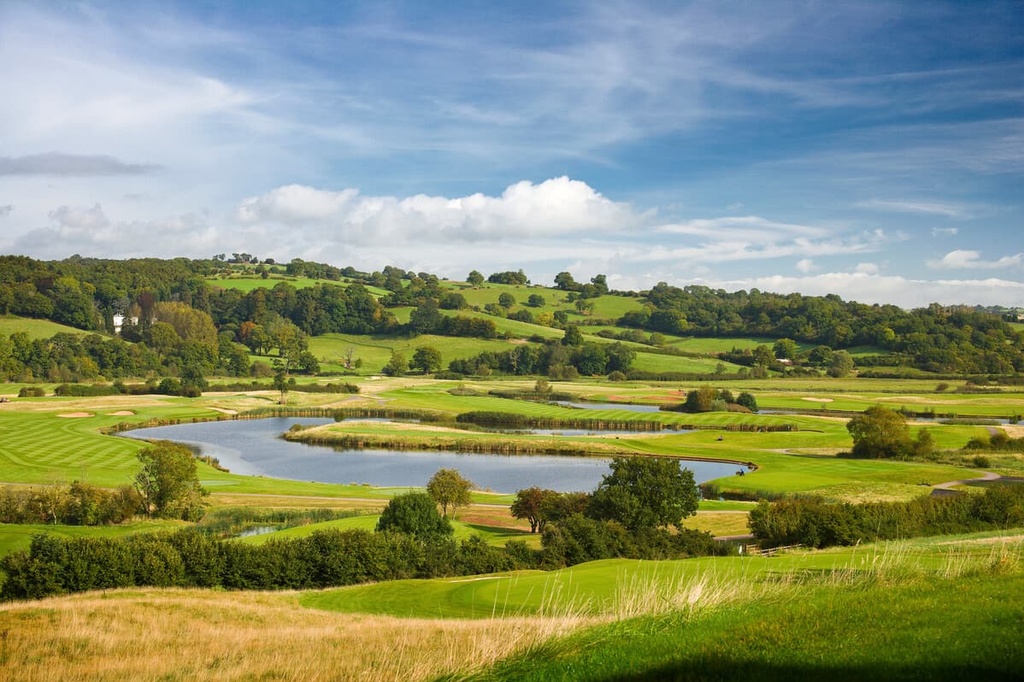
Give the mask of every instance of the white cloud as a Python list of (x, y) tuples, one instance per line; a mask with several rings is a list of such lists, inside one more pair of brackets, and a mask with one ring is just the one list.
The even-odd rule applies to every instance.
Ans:
[(956, 236), (958, 233), (958, 228), (932, 228), (931, 233), (933, 237), (944, 236)]
[(819, 268), (817, 266), (812, 259), (806, 258), (797, 262), (795, 267), (798, 271), (806, 274), (813, 272)]
[(829, 230), (820, 227), (774, 221), (757, 216), (732, 216), (710, 219), (694, 219), (689, 221), (664, 225), (658, 228), (660, 232), (674, 234), (718, 239), (739, 240), (750, 243), (769, 243), (781, 241), (789, 238), (800, 239), (820, 238), (829, 235)]
[(62, 206), (49, 213), (49, 219), (56, 224), (59, 232), (63, 234), (70, 235), (77, 233), (94, 233), (107, 227), (111, 224), (98, 203), (90, 207), (76, 207)]
[(928, 266), (934, 269), (998, 269), (1019, 266), (1024, 260), (1024, 253), (1019, 253), (1001, 258), (995, 261), (982, 261), (980, 252), (975, 250), (955, 250), (946, 254), (942, 259), (928, 261)]
[(294, 185), (278, 188), (264, 195), (243, 200), (236, 211), (239, 221), (247, 225), (284, 225), (292, 227), (320, 227), (319, 236), (340, 242), (375, 243), (383, 239), (389, 244), (404, 243), (420, 244), (424, 240), (446, 243), (483, 240), (500, 242), (510, 239), (543, 237), (551, 238), (572, 234), (595, 234), (628, 229), (642, 224), (649, 216), (635, 211), (628, 204), (611, 201), (582, 182), (560, 177), (535, 184), (525, 181), (511, 185), (498, 197), (477, 194), (456, 198), (419, 195), (405, 198), (363, 196), (355, 189), (332, 191)]
[(880, 269), (877, 264), (865, 262), (864, 263), (860, 263), (854, 268), (854, 272), (869, 275), (875, 275), (879, 273)]
[(953, 218), (966, 218), (971, 216), (964, 207), (953, 204), (937, 202), (891, 201), (876, 199), (872, 199), (855, 203), (857, 207), (889, 212), (912, 213), (917, 214), (938, 215)]
[(922, 280), (896, 276), (883, 276), (859, 272), (855, 273), (824, 273), (806, 277), (771, 276), (736, 280), (708, 282), (713, 286), (732, 290), (756, 288), (766, 291), (785, 293), (798, 292), (807, 295), (837, 294), (846, 299), (872, 304), (895, 304), (905, 308), (925, 307), (933, 302), (948, 305), (985, 303), (991, 305), (1017, 306), (1024, 297), (1024, 282), (999, 279), (967, 280)]

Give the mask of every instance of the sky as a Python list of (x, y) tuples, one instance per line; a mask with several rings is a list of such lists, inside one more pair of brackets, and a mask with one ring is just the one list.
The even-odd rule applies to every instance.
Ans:
[(1024, 1), (914, 1), (510, 2), (47, 1), (0, 0), (0, 253), (37, 257), (208, 257), (242, 252), (283, 262), (298, 258), (371, 271), (390, 265), (462, 280), (472, 268), (485, 273), (523, 269), (534, 283), (551, 285), (557, 272), (570, 271), (579, 282), (604, 273), (613, 289), (643, 289), (659, 283), (820, 295), (913, 308), (933, 303), (1024, 306)]

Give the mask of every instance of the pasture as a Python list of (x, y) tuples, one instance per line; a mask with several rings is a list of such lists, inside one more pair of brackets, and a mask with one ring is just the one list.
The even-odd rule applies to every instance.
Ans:
[[(47, 320), (4, 315), (0, 315), (0, 335), (8, 336), (17, 333), (25, 333), (30, 340), (47, 339), (59, 333), (66, 333), (81, 336), (92, 333), (101, 333), (99, 332), (89, 332), (63, 325)], [(100, 334), (106, 336), (105, 332)]]

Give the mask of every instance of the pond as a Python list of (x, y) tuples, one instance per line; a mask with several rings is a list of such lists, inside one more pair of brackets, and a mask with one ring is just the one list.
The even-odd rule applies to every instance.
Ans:
[[(237, 474), (342, 484), (361, 483), (384, 487), (423, 486), (439, 468), (455, 468), (479, 488), (506, 493), (534, 486), (565, 492), (593, 490), (609, 471), (609, 460), (602, 458), (534, 455), (470, 454), (430, 451), (426, 452), (383, 450), (336, 450), (328, 446), (318, 446), (286, 441), (279, 437), (294, 424), (320, 425), (334, 422), (327, 418), (270, 418), (254, 420), (228, 420), (137, 429), (120, 434), (131, 438), (171, 440), (197, 448), (202, 454), (216, 457), (224, 467)], [(681, 465), (693, 471), (697, 483), (734, 474), (738, 467), (732, 463), (686, 461)]]

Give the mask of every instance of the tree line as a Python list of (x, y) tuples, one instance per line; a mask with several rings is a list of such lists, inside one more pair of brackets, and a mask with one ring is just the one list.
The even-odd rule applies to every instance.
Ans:
[[(392, 266), (370, 274), (296, 259), (285, 266), (260, 264), (260, 268), (297, 276), (326, 278), (328, 282), (299, 290), (285, 282), (247, 292), (214, 286), (204, 279), (224, 271), (224, 259), (135, 259), (120, 261), (75, 257), (59, 261), (38, 261), (22, 256), (0, 256), (0, 313), (48, 319), (80, 329), (113, 332), (115, 316), (125, 316), (130, 334), (145, 335), (156, 304), (176, 302), (209, 315), (217, 332), (231, 332), (234, 341), (267, 351), (259, 333), (246, 335), (241, 326), (247, 322), (265, 330), (276, 315), (309, 336), (327, 333), (433, 333), (488, 337), (489, 331), (466, 322), (471, 316), (448, 328), (437, 310), (463, 310), (469, 306), (462, 294), (446, 289), (434, 274), (408, 272)], [(838, 353), (855, 346), (876, 346), (882, 353), (857, 359), (861, 365), (907, 366), (938, 373), (1007, 375), (1024, 371), (1024, 336), (998, 315), (973, 308), (933, 306), (907, 311), (892, 305), (866, 305), (829, 295), (822, 297), (749, 291), (727, 292), (702, 286), (675, 287), (662, 282), (645, 292), (610, 292), (604, 274), (580, 284), (566, 271), (555, 276), (555, 287), (569, 292), (584, 312), (592, 298), (609, 293), (637, 296), (644, 306), (621, 316), (618, 325), (659, 334), (729, 337), (765, 336), (778, 339), (771, 358), (740, 351), (730, 360), (755, 367), (775, 366), (778, 361), (821, 368), (841, 375), (849, 357)], [(535, 317), (526, 307), (509, 313), (516, 302), (506, 291), (509, 301), (490, 304), (486, 312), (551, 326), (568, 326), (565, 311)], [(486, 281), (524, 286), (530, 281), (521, 270), (492, 273)], [(417, 323), (399, 324), (388, 308), (400, 306), (421, 308)], [(815, 344), (813, 351), (796, 352), (796, 342)], [(479, 286), (485, 278), (475, 270), (468, 278)], [(378, 298), (365, 287), (379, 287), (388, 293)], [(344, 278), (347, 286), (331, 284)]]
[(953, 372), (979, 374), (1009, 374), (1024, 371), (1024, 336), (997, 315), (965, 307), (944, 307), (937, 304), (908, 311), (893, 305), (870, 305), (844, 300), (832, 293), (823, 297), (796, 294), (774, 294), (757, 290), (730, 292), (694, 285), (680, 288), (661, 282), (645, 293), (643, 309), (628, 312), (620, 318), (619, 325), (672, 334), (730, 337), (743, 336), (764, 336), (826, 346), (830, 349), (846, 349), (856, 346), (876, 346), (896, 358), (898, 363), (934, 372)]
[[(0, 569), (6, 576), (0, 591), (0, 599), (36, 598), (86, 590), (138, 586), (219, 587), (227, 589), (312, 589), (391, 579), (457, 576), (532, 568), (557, 568), (606, 557), (666, 558), (730, 552), (729, 547), (702, 533), (680, 527), (682, 520), (696, 510), (698, 496), (691, 471), (681, 469), (678, 460), (662, 458), (617, 458), (594, 493), (552, 493), (547, 503), (541, 550), (532, 550), (521, 541), (508, 541), (503, 548), (491, 546), (478, 536), (455, 542), (446, 512), (468, 503), (468, 482), (453, 470), (441, 470), (428, 482), (427, 491), (396, 495), (382, 511), (376, 530), (323, 530), (295, 540), (273, 540), (258, 546), (213, 538), (193, 528), (167, 534), (152, 534), (113, 539), (36, 536), (27, 551), (14, 552), (0, 559)], [(195, 499), (196, 490), (189, 484), (169, 503), (161, 509), (174, 516)], [(177, 458), (183, 454), (168, 443), (156, 446)], [(153, 494), (147, 507), (157, 515), (159, 495)], [(179, 470), (176, 481), (192, 482), (195, 477)], [(517, 517), (523, 511), (513, 504)]]
[(849, 503), (829, 503), (813, 498), (797, 498), (761, 502), (750, 513), (749, 525), (756, 540), (765, 547), (799, 544), (816, 548), (902, 538), (1011, 528), (1024, 524), (1024, 486), (992, 486), (980, 494), (962, 494), (920, 497), (905, 502)]

